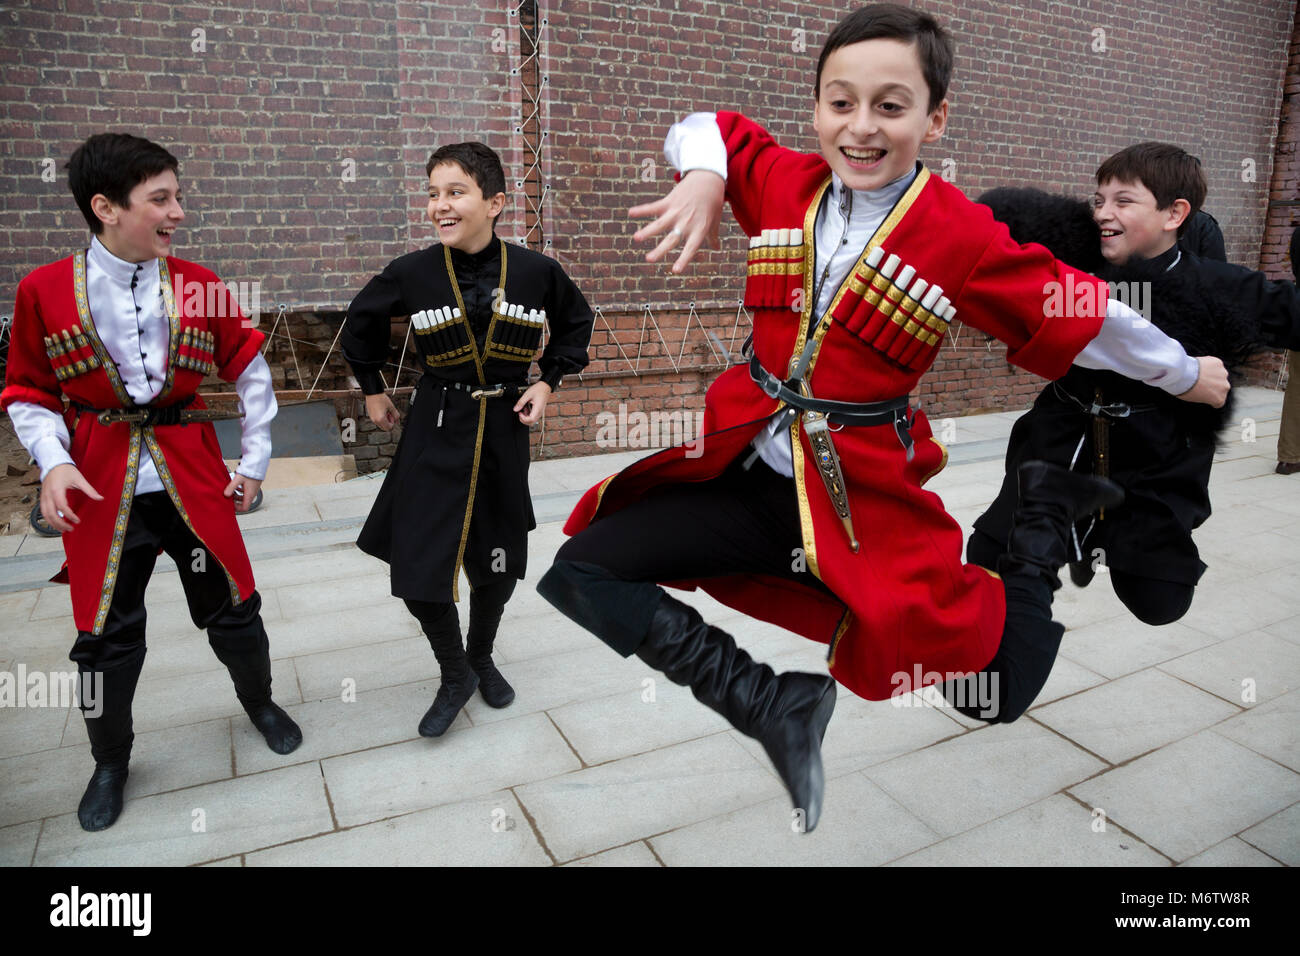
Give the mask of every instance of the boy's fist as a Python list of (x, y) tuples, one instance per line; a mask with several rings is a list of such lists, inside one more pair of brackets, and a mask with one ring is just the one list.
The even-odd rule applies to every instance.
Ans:
[(628, 212), (631, 217), (656, 217), (654, 221), (638, 230), (633, 238), (637, 241), (668, 233), (646, 257), (647, 262), (658, 262), (683, 239), (684, 245), (671, 271), (681, 273), (703, 244), (718, 249), (720, 220), (725, 199), (725, 181), (715, 173), (704, 170), (693, 170), (685, 174), (666, 197), (655, 202), (632, 207)]
[(1186, 401), (1208, 404), (1216, 408), (1224, 406), (1230, 388), (1227, 370), (1222, 361), (1215, 356), (1202, 356), (1197, 358), (1200, 369), (1197, 381), (1191, 389), (1176, 397)]
[(371, 395), (367, 395), (365, 399), (367, 412), (370, 419), (374, 424), (385, 432), (390, 431), (400, 420), (400, 416), (396, 408), (387, 394), (383, 392)]

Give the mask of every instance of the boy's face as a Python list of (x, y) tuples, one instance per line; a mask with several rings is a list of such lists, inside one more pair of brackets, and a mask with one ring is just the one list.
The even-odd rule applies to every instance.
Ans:
[(1094, 218), (1101, 230), (1101, 253), (1107, 261), (1116, 265), (1124, 265), (1131, 259), (1148, 259), (1156, 257), (1171, 248), (1177, 240), (1177, 230), (1190, 211), (1190, 205), (1186, 200), (1178, 199), (1164, 210), (1157, 209), (1156, 197), (1140, 182), (1126, 182), (1110, 180), (1099, 185), (1094, 195)]
[(877, 190), (913, 169), (922, 143), (939, 140), (945, 128), (948, 104), (945, 99), (934, 112), (928, 111), (930, 91), (923, 74), (917, 45), (880, 37), (835, 49), (824, 62), (813, 122), (825, 159), (851, 190)]
[(487, 199), (473, 177), (456, 163), (447, 162), (434, 166), (429, 177), (429, 193), (428, 216), (437, 229), (438, 238), (443, 244), (467, 252), (480, 252), (492, 239), (494, 218), (504, 209), (505, 193), (499, 193)]
[(129, 262), (141, 262), (170, 255), (172, 234), (186, 216), (180, 204), (181, 192), (175, 172), (168, 169), (137, 184), (128, 195), (128, 206), (119, 206), (100, 193), (91, 198), (91, 207), (104, 226), (99, 238), (106, 248), (117, 257)]

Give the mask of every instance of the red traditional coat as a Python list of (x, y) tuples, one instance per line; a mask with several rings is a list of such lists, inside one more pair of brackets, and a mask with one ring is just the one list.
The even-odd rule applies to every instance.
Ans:
[[(832, 436), (842, 465), (860, 550), (855, 553), (821, 479), (800, 421), (791, 426), (794, 475), (807, 565), (836, 597), (790, 580), (740, 574), (668, 584), (700, 588), (737, 610), (827, 644), (831, 675), (861, 697), (879, 699), (984, 668), (999, 647), (1005, 616), (1005, 592), (998, 576), (962, 561), (962, 530), (924, 483), (944, 467), (948, 455), (919, 410), (911, 429), (916, 451), (911, 462), (891, 426), (845, 427)], [(1106, 284), (1057, 262), (1041, 245), (1019, 246), (985, 208), (922, 167), (835, 294), (806, 378), (816, 398), (870, 403), (907, 395), (933, 361), (950, 320), (959, 320), (1008, 344), (1008, 361), (1051, 380), (1065, 374), (1075, 356), (1099, 331), (1106, 304)], [(727, 196), (737, 220), (752, 240), (744, 303), (754, 314), (754, 351), (766, 370), (785, 377), (807, 342), (814, 281), (814, 224), (831, 176), (823, 157), (783, 149), (760, 127), (737, 113), (717, 113), (728, 154)], [(671, 448), (641, 460), (587, 491), (564, 528), (570, 535), (640, 497), (660, 483), (705, 480), (721, 473), (782, 405), (753, 384), (746, 366), (721, 374), (707, 392), (702, 449)], [(880, 265), (916, 297), (902, 293), (867, 263), (874, 247), (882, 249)], [(943, 295), (931, 301), (926, 295), (937, 284)]]
[[(226, 573), (232, 599), (236, 605), (252, 595), (253, 575), (236, 520), (233, 501), (222, 494), (229, 480), (212, 423), (149, 427), (129, 423), (101, 424), (93, 413), (64, 408), (63, 397), (95, 410), (134, 406), (97, 331), (86, 295), (85, 252), (34, 270), (18, 286), (12, 327), (5, 389), (0, 394), (0, 409), (18, 401), (38, 404), (67, 417), (73, 429), (70, 454), (79, 470), (104, 500), (98, 502), (73, 489), (67, 502), (81, 520), (74, 530), (62, 535), (67, 560), (64, 574), (54, 578), (70, 582), (75, 623), (79, 630), (101, 634), (115, 586), (127, 521), (134, 494), (140, 453), (151, 454), (165, 489), (188, 526)], [(158, 264), (170, 329), (166, 381), (154, 405), (182, 404), (194, 396), (203, 378), (212, 371), (233, 382), (257, 354), (264, 335), (245, 325), (237, 303), (215, 274), (196, 264), (170, 257)], [(189, 408), (206, 407), (197, 397)]]

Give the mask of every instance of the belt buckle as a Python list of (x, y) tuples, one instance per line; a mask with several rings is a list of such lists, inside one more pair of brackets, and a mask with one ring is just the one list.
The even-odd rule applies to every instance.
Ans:
[(493, 389), (480, 388), (472, 390), (470, 393), (471, 398), (480, 400), (504, 395), (504, 386), (498, 386)]

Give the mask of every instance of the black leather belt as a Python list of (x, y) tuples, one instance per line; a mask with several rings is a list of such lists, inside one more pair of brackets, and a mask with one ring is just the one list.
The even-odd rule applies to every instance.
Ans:
[(459, 390), (468, 394), (475, 399), (484, 399), (501, 397), (516, 398), (527, 389), (527, 383), (516, 383), (485, 385), (458, 382), (441, 379), (428, 374), (424, 375), (438, 388)]
[(158, 427), (182, 425), (191, 423), (238, 419), (242, 417), (240, 412), (215, 409), (199, 409), (189, 410), (188, 406), (194, 403), (197, 397), (191, 396), (187, 400), (166, 406), (140, 405), (107, 409), (98, 409), (73, 401), (72, 405), (79, 413), (90, 413), (96, 415), (100, 423), (105, 425), (128, 423), (148, 427)]
[(1137, 405), (1121, 402), (1102, 404), (1095, 400), (1091, 401), (1081, 399), (1058, 382), (1053, 382), (1053, 387), (1058, 397), (1073, 404), (1080, 410), (1093, 416), (1112, 420), (1127, 418), (1131, 415), (1154, 411), (1157, 407), (1152, 404)]
[(869, 426), (892, 424), (898, 437), (910, 460), (913, 454), (913, 443), (908, 429), (913, 422), (908, 395), (877, 402), (858, 403), (812, 398), (791, 387), (793, 380), (781, 380), (763, 368), (757, 356), (752, 356), (749, 363), (750, 377), (764, 393), (802, 411), (822, 412), (832, 425)]

